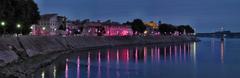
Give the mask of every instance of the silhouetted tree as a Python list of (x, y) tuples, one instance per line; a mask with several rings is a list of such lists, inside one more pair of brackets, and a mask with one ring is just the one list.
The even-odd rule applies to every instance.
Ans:
[(184, 31), (187, 33), (194, 33), (195, 32), (193, 28), (189, 25), (181, 25), (177, 27), (178, 31), (182, 33), (184, 33)]
[(131, 22), (127, 21), (126, 23), (123, 23), (123, 25), (131, 25)]
[(134, 33), (136, 32), (140, 33), (144, 33), (145, 29), (146, 31), (146, 26), (145, 25), (141, 19), (134, 19), (132, 23), (131, 22), (131, 27)]
[(108, 24), (113, 22), (109, 19), (110, 20), (107, 20), (103, 23), (107, 23)]
[(160, 24), (159, 27), (159, 32), (162, 34), (169, 35), (167, 34), (174, 33), (177, 29), (174, 25), (168, 24)]
[[(5, 21), (6, 23), (6, 31), (9, 33), (15, 33), (20, 30), (21, 30), (23, 34), (27, 34), (31, 31), (30, 27), (32, 24), (36, 24), (40, 17), (37, 5), (33, 0), (1, 0), (0, 3), (0, 21)], [(21, 28), (19, 29), (17, 29), (16, 24), (21, 24)]]
[(82, 25), (86, 23), (90, 22), (90, 19), (86, 19), (81, 22)]
[(60, 25), (59, 30), (61, 30), (65, 31), (66, 30), (66, 26), (62, 25)]

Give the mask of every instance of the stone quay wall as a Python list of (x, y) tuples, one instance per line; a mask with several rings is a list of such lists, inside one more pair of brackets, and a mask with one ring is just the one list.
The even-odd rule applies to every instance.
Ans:
[(94, 48), (108, 46), (119, 46), (126, 45), (143, 44), (141, 45), (148, 44), (152, 44), (156, 43), (161, 44), (168, 43), (189, 42), (198, 41), (198, 39), (194, 36), (120, 36), (107, 37), (101, 36), (69, 36), (65, 37), (57, 36), (21, 36), (19, 37), (0, 38), (0, 66), (4, 66), (7, 64), (18, 61), (22, 59), (28, 59), (28, 58), (40, 55), (55, 53), (63, 51), (68, 51), (78, 49)]

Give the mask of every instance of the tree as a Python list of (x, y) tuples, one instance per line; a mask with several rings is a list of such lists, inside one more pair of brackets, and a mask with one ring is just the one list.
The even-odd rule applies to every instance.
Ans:
[(141, 19), (134, 19), (132, 23), (131, 22), (131, 27), (134, 33), (136, 32), (140, 33), (144, 33), (144, 32), (146, 29), (146, 27)]
[(131, 22), (127, 21), (126, 23), (123, 23), (123, 25), (131, 25)]
[(194, 33), (195, 32), (193, 28), (189, 25), (181, 25), (177, 27), (177, 30), (182, 33), (186, 32), (187, 33)]
[[(0, 3), (0, 19), (1, 21), (5, 21), (7, 23), (6, 28), (7, 26), (6, 30), (7, 32), (12, 34), (17, 32), (17, 31), (21, 30), (23, 34), (27, 34), (31, 31), (30, 27), (32, 24), (36, 24), (40, 17), (37, 5), (33, 0), (1, 0)], [(21, 24), (21, 28), (17, 28), (16, 25), (17, 24)]]
[(83, 25), (91, 21), (89, 20), (91, 19), (86, 19), (82, 21), (81, 24)]
[(66, 29), (66, 25), (65, 27), (62, 23), (58, 29), (61, 30), (65, 31)]
[(160, 24), (159, 27), (159, 32), (163, 34), (167, 35), (171, 33), (174, 33), (177, 29), (174, 25), (170, 24)]

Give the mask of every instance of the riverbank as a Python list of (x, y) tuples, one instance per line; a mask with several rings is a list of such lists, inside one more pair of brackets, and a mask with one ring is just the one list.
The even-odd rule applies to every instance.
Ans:
[(28, 69), (36, 69), (41, 67), (49, 63), (55, 59), (60, 55), (65, 53), (69, 53), (73, 50), (85, 50), (104, 47), (110, 47), (126, 45), (136, 45), (157, 44), (163, 44), (161, 45), (172, 43), (191, 42), (199, 40), (194, 36), (137, 36), (115, 37), (92, 37), (72, 36), (68, 37), (50, 36), (22, 36), (22, 37), (0, 38), (0, 68), (2, 68), (0, 75), (1, 78), (1, 73), (5, 73), (3, 75), (5, 77), (10, 77), (14, 74), (23, 78), (30, 76), (23, 73), (34, 72), (34, 70), (24, 70), (21, 68)]
[(194, 36), (134, 36), (116, 37), (118, 36), (112, 37), (104, 37), (76, 36), (63, 37), (55, 36), (21, 36), (21, 37), (1, 38), (0, 39), (0, 66), (4, 66), (9, 63), (11, 63), (15, 61), (24, 60), (34, 56), (48, 54), (56, 52), (67, 51), (79, 49), (93, 48), (94, 47), (113, 46), (130, 45), (137, 44), (144, 44), (163, 43), (171, 43), (184, 42), (188, 42), (197, 41), (198, 39)]

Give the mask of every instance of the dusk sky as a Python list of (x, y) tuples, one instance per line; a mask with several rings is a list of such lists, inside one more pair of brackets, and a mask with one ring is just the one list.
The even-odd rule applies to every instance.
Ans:
[(177, 25), (184, 24), (188, 24), (192, 26), (197, 29), (197, 32), (210, 32), (220, 30), (221, 25), (227, 30), (236, 31), (240, 31), (240, 21), (239, 23), (240, 17), (240, 0), (35, 0), (39, 7), (41, 14), (50, 13), (56, 13), (66, 16), (70, 19), (75, 20), (73, 19), (77, 19), (84, 20), (82, 19), (100, 20), (104, 21), (110, 19), (114, 21), (125, 22), (128, 20), (132, 21), (135, 18), (140, 18), (147, 22), (152, 20), (156, 22), (160, 20), (164, 23), (168, 23)]

